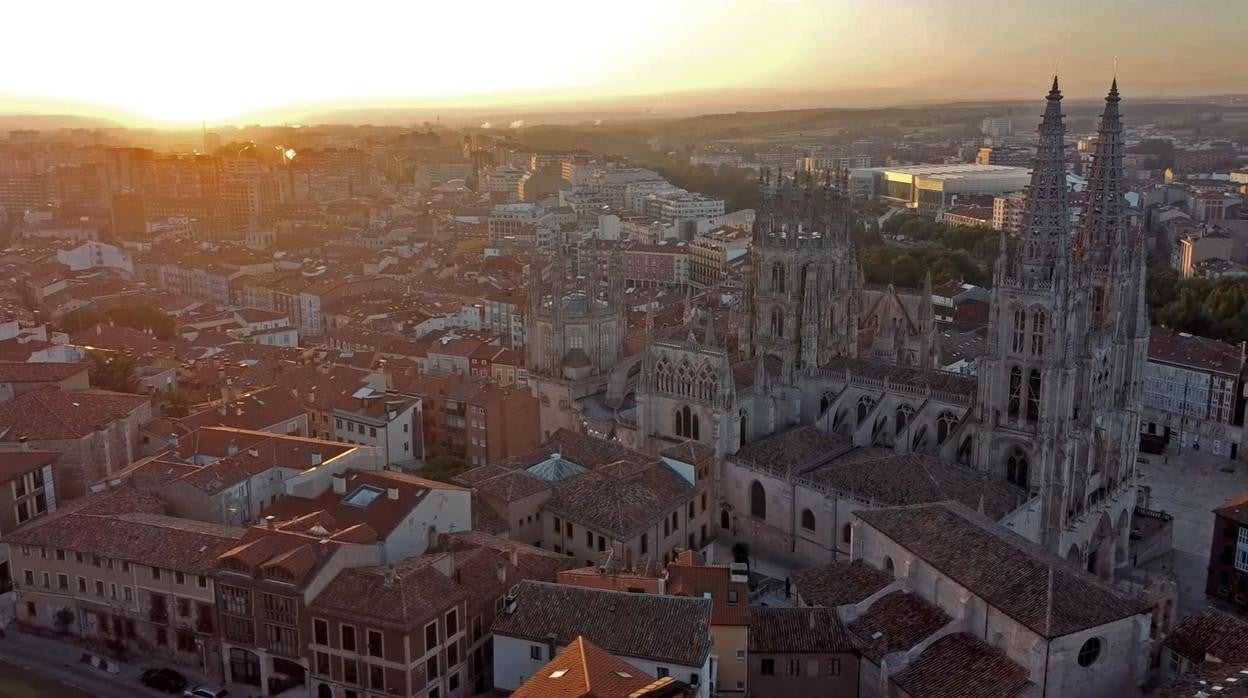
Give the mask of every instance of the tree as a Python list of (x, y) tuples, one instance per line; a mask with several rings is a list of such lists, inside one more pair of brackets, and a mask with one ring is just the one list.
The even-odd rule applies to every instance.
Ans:
[(429, 479), (448, 483), (457, 475), (467, 470), (469, 466), (465, 460), (452, 456), (444, 455), (431, 458), (420, 471), (421, 476)]
[(192, 406), (199, 402), (190, 392), (179, 388), (172, 388), (162, 393), (159, 402), (163, 416), (178, 418), (187, 416)]
[(90, 354), (91, 362), (89, 369), (90, 382), (94, 387), (119, 392), (136, 393), (140, 392), (140, 386), (138, 378), (138, 361), (133, 357), (122, 355), (107, 355), (102, 352), (94, 352)]

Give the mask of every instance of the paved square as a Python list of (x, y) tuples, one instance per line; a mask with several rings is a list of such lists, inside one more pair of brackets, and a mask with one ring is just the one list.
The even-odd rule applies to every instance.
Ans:
[[(1198, 451), (1187, 450), (1176, 456), (1145, 456), (1149, 461), (1138, 466), (1139, 484), (1151, 488), (1150, 509), (1163, 510), (1173, 516), (1174, 551), (1170, 559), (1157, 560), (1146, 566), (1151, 570), (1160, 572), (1173, 569), (1179, 584), (1179, 608), (1181, 615), (1197, 612), (1208, 604), (1204, 591), (1214, 518), (1213, 510), (1238, 493), (1248, 490), (1248, 465)], [(1235, 472), (1223, 472), (1224, 467)]]

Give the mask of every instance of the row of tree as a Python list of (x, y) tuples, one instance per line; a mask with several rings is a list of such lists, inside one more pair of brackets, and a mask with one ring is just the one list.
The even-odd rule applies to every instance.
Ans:
[(1248, 341), (1248, 279), (1232, 279), (1214, 280), (1199, 278), (1182, 279), (1175, 270), (1162, 266), (1154, 266), (1148, 270), (1146, 296), (1153, 320), (1175, 330), (1234, 343)]

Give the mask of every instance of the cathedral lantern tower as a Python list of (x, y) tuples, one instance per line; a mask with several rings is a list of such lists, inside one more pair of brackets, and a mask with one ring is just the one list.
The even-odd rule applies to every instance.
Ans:
[(836, 356), (856, 356), (857, 343), (856, 334), (861, 274), (848, 232), (848, 202), (844, 190), (846, 182), (844, 173), (796, 173), (791, 177), (763, 170), (759, 180), (759, 199), (755, 218), (751, 256), (752, 280), (747, 301), (750, 314), (748, 345), (753, 356), (774, 356), (792, 369), (820, 366)]

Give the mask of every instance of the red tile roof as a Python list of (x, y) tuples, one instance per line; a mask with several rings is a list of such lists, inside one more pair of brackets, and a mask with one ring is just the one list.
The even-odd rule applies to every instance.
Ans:
[(39, 451), (22, 451), (18, 452), (0, 451), (0, 484), (7, 483), (27, 473), (45, 466), (54, 464), (59, 457), (60, 453)]
[(1207, 657), (1223, 663), (1248, 663), (1248, 622), (1210, 607), (1199, 614), (1187, 617), (1169, 634), (1164, 645), (1195, 664), (1205, 662)]
[(653, 678), (624, 661), (616, 658), (579, 635), (547, 664), (540, 669), (512, 694), (512, 698), (627, 698), (635, 692), (649, 685)]
[(1030, 687), (1028, 671), (1013, 661), (1001, 650), (991, 646), (969, 633), (962, 632), (945, 636), (935, 641), (904, 669), (892, 677), (892, 681), (912, 698), (1012, 698), (1026, 693)]
[(23, 393), (0, 405), (0, 441), (15, 441), (24, 436), (33, 441), (78, 439), (104, 429), (117, 420), (127, 416), (149, 403), (150, 398), (146, 396), (97, 390), (62, 391), (49, 388)]
[(28, 362), (0, 361), (0, 383), (58, 382), (88, 370), (88, 365), (84, 363)]

